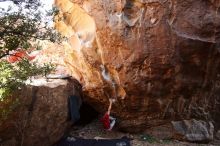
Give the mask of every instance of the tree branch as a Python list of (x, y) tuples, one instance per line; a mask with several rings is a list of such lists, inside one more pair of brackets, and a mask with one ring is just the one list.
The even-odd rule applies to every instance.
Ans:
[(0, 54), (0, 59), (1, 59), (6, 56), (9, 55), (9, 50), (7, 50), (6, 53), (5, 53), (1, 55)]

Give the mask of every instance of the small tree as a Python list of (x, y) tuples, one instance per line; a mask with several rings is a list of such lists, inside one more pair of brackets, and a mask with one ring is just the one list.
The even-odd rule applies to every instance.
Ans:
[[(46, 17), (42, 14), (40, 10), (39, 11), (40, 4), (39, 0), (12, 0), (16, 6), (17, 10), (10, 8), (6, 10), (1, 8), (0, 15), (0, 105), (7, 97), (12, 91), (20, 87), (29, 77), (37, 75), (44, 75), (51, 71), (54, 67), (50, 64), (46, 64), (43, 66), (38, 66), (36, 63), (30, 62), (29, 58), (25, 57), (16, 56), (16, 52), (21, 51), (26, 51), (24, 52), (32, 51), (28, 48), (39, 48), (38, 41), (41, 40), (46, 40), (54, 42), (60, 38), (58, 34), (52, 28), (48, 26), (49, 21), (43, 21)], [(8, 62), (6, 58), (10, 56), (20, 57), (17, 62), (12, 63)], [(52, 11), (49, 13), (53, 15)], [(1, 107), (0, 112), (1, 114)]]

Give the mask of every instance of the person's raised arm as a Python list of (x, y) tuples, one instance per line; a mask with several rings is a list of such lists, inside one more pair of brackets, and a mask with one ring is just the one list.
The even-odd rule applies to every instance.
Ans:
[(110, 115), (112, 104), (112, 100), (110, 98), (109, 100), (110, 104), (109, 102), (108, 112), (107, 110), (108, 115)]

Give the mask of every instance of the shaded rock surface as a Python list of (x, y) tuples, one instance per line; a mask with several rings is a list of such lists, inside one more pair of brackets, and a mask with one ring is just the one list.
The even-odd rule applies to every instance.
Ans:
[[(142, 131), (149, 127), (161, 125), (173, 121), (193, 118), (197, 120), (214, 121), (215, 128), (219, 130), (220, 116), (220, 68), (219, 64), (220, 60), (220, 56), (219, 52), (220, 48), (220, 0), (120, 0), (74, 0), (70, 1), (66, 0), (56, 0), (56, 5), (61, 9), (59, 17), (63, 19), (57, 19), (56, 26), (68, 39), (66, 43), (72, 52), (65, 59), (66, 66), (71, 69), (71, 74), (75, 77), (83, 84), (84, 100), (92, 104), (97, 111), (104, 112), (107, 110), (109, 97), (117, 98), (117, 101), (113, 104), (112, 113), (118, 120), (119, 127), (125, 131), (135, 132)], [(94, 32), (94, 22), (96, 27)]]
[(72, 124), (68, 120), (68, 109), (67, 100), (70, 95), (79, 95), (80, 87), (78, 82), (74, 79), (64, 80), (58, 79), (45, 81), (47, 80), (43, 78), (35, 79), (12, 96), (11, 99), (17, 99), (18, 103), (8, 115), (6, 120), (0, 121), (0, 137), (4, 143), (12, 143), (13, 145), (34, 146), (47, 146), (51, 145), (60, 139), (66, 130)]
[(200, 121), (192, 119), (193, 120), (176, 121), (172, 121), (172, 123), (174, 130), (174, 134), (175, 134), (177, 139), (184, 139), (191, 142), (207, 142), (213, 140), (214, 128), (212, 122), (208, 122), (202, 121), (200, 119)]
[(218, 130), (216, 134), (216, 137), (219, 141), (220, 139), (220, 130)]

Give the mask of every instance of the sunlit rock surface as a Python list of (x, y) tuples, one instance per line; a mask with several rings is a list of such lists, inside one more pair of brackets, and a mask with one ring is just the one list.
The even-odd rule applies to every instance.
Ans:
[(173, 120), (192, 119), (214, 121), (215, 130), (219, 129), (220, 117), (220, 65), (220, 56), (219, 52), (220, 48), (220, 0), (112, 0), (72, 0), (72, 2), (67, 0), (56, 0), (55, 3), (60, 9), (59, 17), (63, 19), (56, 19), (56, 26), (67, 39), (66, 43), (70, 51), (68, 58), (65, 58), (67, 67), (71, 70), (71, 74), (75, 77), (82, 83), (85, 97), (83, 98), (94, 106), (98, 111), (103, 112), (108, 109), (108, 97), (117, 98), (117, 101), (113, 104), (112, 113), (117, 118), (118, 125), (122, 130), (134, 132), (145, 130), (147, 128), (164, 124)]
[[(12, 101), (17, 102), (15, 104), (3, 105), (9, 112), (6, 119), (0, 120), (0, 138), (3, 142), (0, 144), (7, 146), (19, 145), (26, 146), (49, 146), (53, 144), (58, 141), (72, 124), (68, 119), (68, 96), (75, 95), (79, 96), (80, 87), (79, 83), (75, 80), (71, 79), (67, 80), (57, 79), (51, 79), (47, 80), (44, 78), (40, 78), (38, 79), (32, 79), (32, 82), (27, 83), (27, 85), (20, 90), (15, 93), (11, 98), (8, 98), (8, 101)], [(6, 144), (9, 142), (14, 144)]]

